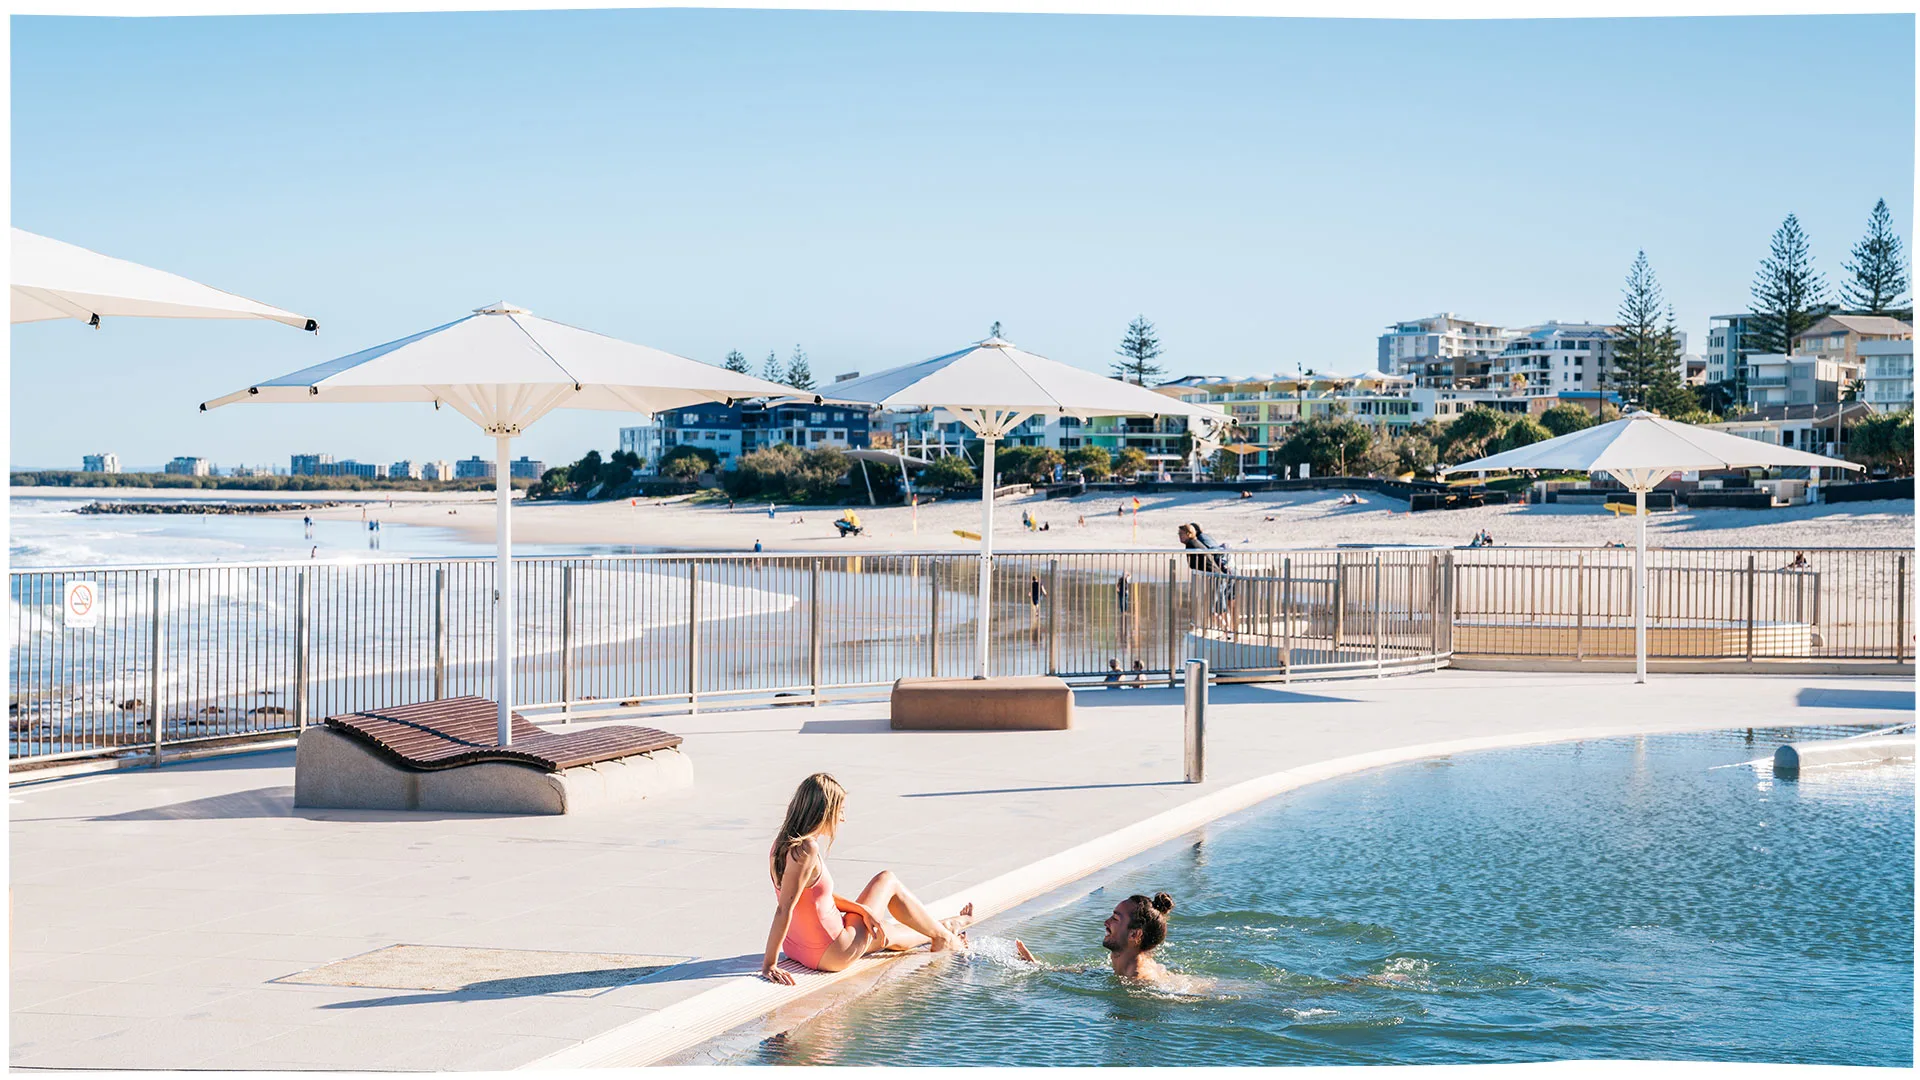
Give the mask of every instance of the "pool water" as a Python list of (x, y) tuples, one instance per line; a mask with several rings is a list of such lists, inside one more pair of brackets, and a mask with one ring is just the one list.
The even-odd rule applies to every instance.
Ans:
[[(1215, 1065), (1444, 1063), (1629, 1058), (1910, 1066), (1913, 1059), (1914, 770), (1911, 764), (1833, 767), (1778, 781), (1763, 764), (1782, 737), (1759, 732), (1622, 739), (1478, 753), (1354, 775), (1286, 794), (1092, 880), (977, 928), (973, 956), (933, 960), (782, 1035), (733, 1048), (731, 1062), (768, 1064)], [(1166, 890), (1178, 901), (1161, 961), (1196, 984), (1185, 993), (1124, 984), (1106, 968), (1099, 924), (1121, 897)], [(1012, 959), (1011, 939), (1023, 939), (1046, 966), (1038, 969)]]

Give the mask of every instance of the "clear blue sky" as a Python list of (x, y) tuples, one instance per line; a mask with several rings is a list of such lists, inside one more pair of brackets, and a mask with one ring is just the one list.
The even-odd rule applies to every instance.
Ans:
[[(1832, 282), (1880, 196), (1912, 241), (1914, 29), (1911, 16), (1478, 22), (703, 11), (602, 11), (291, 17), (13, 20), (13, 222), (22, 227), (195, 278), (319, 318), (318, 338), (272, 324), (136, 321), (29, 325), (12, 330), (12, 462), (77, 467), (82, 452), (109, 449), (135, 465), (193, 452), (229, 465), (317, 450), (374, 461), (487, 454), (487, 441), (460, 417), (410, 406), (240, 407), (197, 415), (199, 400), (446, 321), (490, 300), (717, 363), (734, 347), (754, 360), (804, 344), (817, 378), (909, 362), (981, 337), (995, 319), (1026, 348), (1101, 371), (1136, 312), (1157, 322), (1172, 374), (1370, 368), (1384, 323), (1443, 310), (1505, 324), (1610, 318), (1635, 249), (1645, 248), (1698, 352), (1711, 314), (1742, 308), (1771, 231), (1797, 212)], [(619, 414), (554, 413), (520, 442), (552, 463), (614, 447)]]

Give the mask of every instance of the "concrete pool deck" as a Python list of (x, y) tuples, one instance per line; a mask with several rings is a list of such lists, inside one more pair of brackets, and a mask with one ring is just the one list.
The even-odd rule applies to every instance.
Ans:
[[(831, 862), (845, 892), (887, 867), (928, 900), (974, 899), (993, 912), (1279, 791), (1343, 772), (1451, 750), (1647, 732), (1844, 724), (1882, 726), (1912, 718), (1910, 679), (1800, 676), (1669, 676), (1637, 688), (1629, 676), (1446, 671), (1377, 681), (1217, 687), (1209, 714), (1208, 783), (1184, 785), (1179, 692), (1163, 688), (1081, 692), (1075, 730), (1031, 732), (891, 732), (881, 703), (660, 717), (656, 725), (683, 735), (697, 764), (695, 787), (612, 813), (541, 818), (292, 809), (292, 753), (281, 751), (11, 788), (11, 1064), (18, 1068), (463, 1070), (650, 1062), (779, 1005), (794, 993), (753, 978), (772, 906), (763, 856), (794, 783), (816, 768), (833, 772), (850, 789), (849, 818)], [(536, 974), (431, 991), (270, 981), (397, 944), (686, 959), (634, 983), (617, 976), (562, 993)]]

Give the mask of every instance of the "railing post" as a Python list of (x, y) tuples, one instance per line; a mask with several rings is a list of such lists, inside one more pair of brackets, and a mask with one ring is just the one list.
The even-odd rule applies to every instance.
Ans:
[(940, 630), (940, 603), (941, 591), (939, 583), (939, 570), (937, 562), (928, 577), (932, 590), (930, 602), (929, 651), (929, 676), (935, 678), (939, 677)]
[(1896, 663), (1903, 663), (1905, 659), (1905, 648), (1907, 633), (1908, 607), (1907, 603), (1908, 587), (1908, 557), (1902, 554), (1898, 557), (1897, 570), (1897, 585), (1895, 595), (1896, 612), (1895, 623), (1895, 646), (1894, 651)]
[(562, 723), (570, 723), (571, 703), (573, 696), (573, 663), (572, 640), (573, 610), (573, 568), (569, 564), (561, 568), (561, 623), (560, 627), (561, 643), (560, 688)]
[(689, 714), (697, 714), (698, 706), (699, 650), (699, 563), (689, 560), (688, 569), (689, 594), (688, 599), (688, 652), (687, 667), (689, 694)]
[(809, 676), (813, 706), (818, 708), (821, 689), (823, 656), (822, 647), (821, 606), (821, 579), (820, 556), (813, 556), (810, 560), (809, 613)]
[(1293, 583), (1291, 557), (1283, 558), (1283, 579), (1280, 612), (1282, 624), (1283, 658), (1283, 682), (1290, 682), (1293, 645), (1293, 631), (1292, 606)]
[(1047, 671), (1049, 675), (1056, 675), (1059, 669), (1059, 650), (1057, 618), (1058, 559), (1049, 560), (1048, 571), (1046, 614), (1047, 624)]
[(295, 663), (293, 697), (293, 710), (296, 730), (303, 733), (309, 721), (308, 684), (310, 665), (310, 639), (309, 614), (310, 598), (308, 573), (302, 571), (297, 574), (297, 594), (295, 636)]
[(163, 739), (163, 713), (160, 700), (162, 684), (161, 674), (162, 640), (162, 587), (160, 574), (156, 572), (152, 580), (151, 595), (151, 643), (148, 706), (149, 717), (152, 729), (152, 751), (153, 761), (156, 766), (160, 764)]
[(1372, 587), (1374, 657), (1376, 668), (1376, 678), (1384, 677), (1384, 653), (1383, 648), (1384, 620), (1384, 602), (1382, 556), (1376, 553), (1374, 560), (1373, 589)]
[(1168, 561), (1167, 590), (1167, 616), (1166, 631), (1167, 635), (1168, 679), (1169, 688), (1177, 685), (1178, 674), (1177, 617), (1177, 573), (1178, 561), (1177, 557), (1170, 557)]
[(1575, 654), (1576, 661), (1584, 661), (1584, 618), (1586, 611), (1586, 590), (1587, 586), (1586, 563), (1586, 556), (1583, 552), (1578, 559), (1576, 585), (1576, 621)]
[(1340, 663), (1339, 653), (1344, 635), (1344, 618), (1345, 617), (1343, 559), (1341, 554), (1335, 553), (1332, 588), (1333, 627), (1332, 636), (1332, 662)]
[(1208, 700), (1208, 665), (1205, 659), (1194, 658), (1186, 661), (1185, 711), (1185, 779), (1187, 783), (1201, 783), (1204, 779), (1204, 753), (1205, 717)]
[(1429, 595), (1427, 611), (1429, 618), (1429, 657), (1437, 657), (1440, 652), (1440, 620), (1441, 616), (1440, 603), (1443, 594), (1441, 581), (1439, 559), (1437, 555), (1429, 555)]
[(1755, 623), (1756, 589), (1757, 582), (1755, 566), (1755, 556), (1751, 553), (1747, 555), (1745, 601), (1745, 658), (1749, 663), (1753, 661), (1755, 648)]
[(445, 569), (435, 570), (433, 606), (433, 700), (446, 698), (447, 638), (447, 590)]

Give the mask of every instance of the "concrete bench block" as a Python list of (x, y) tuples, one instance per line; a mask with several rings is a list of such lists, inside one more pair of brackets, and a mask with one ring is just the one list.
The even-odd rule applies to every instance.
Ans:
[(432, 771), (413, 770), (393, 763), (359, 740), (325, 728), (310, 728), (300, 735), (296, 752), (295, 807), (306, 808), (449, 811), (506, 814), (566, 814), (634, 802), (662, 792), (690, 787), (694, 779), (690, 759), (677, 748), (550, 772), (518, 764), (486, 762)]
[(1073, 692), (1063, 680), (1047, 676), (978, 679), (960, 678), (905, 678), (895, 681), (891, 696), (891, 727), (896, 730), (1063, 730), (1072, 727)]

